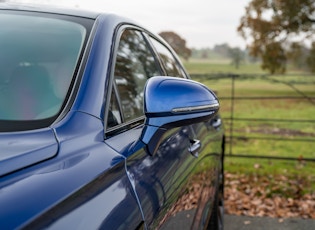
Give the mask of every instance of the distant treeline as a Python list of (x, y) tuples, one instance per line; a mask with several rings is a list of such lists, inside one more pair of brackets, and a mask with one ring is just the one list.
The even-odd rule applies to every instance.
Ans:
[[(191, 54), (190, 58), (197, 59), (210, 59), (219, 60), (221, 59), (230, 60), (232, 65), (233, 65), (237, 68), (243, 63), (252, 63), (261, 62), (261, 58), (251, 56), (249, 50), (245, 49), (242, 49), (238, 47), (231, 47), (226, 42), (222, 44), (216, 45), (211, 48), (202, 48), (198, 49), (194, 48), (191, 49)], [(297, 48), (293, 47), (287, 51), (287, 64), (291, 65), (294, 69), (301, 70), (308, 72), (313, 72), (308, 63), (309, 56), (315, 58), (314, 54), (310, 48), (301, 45)]]

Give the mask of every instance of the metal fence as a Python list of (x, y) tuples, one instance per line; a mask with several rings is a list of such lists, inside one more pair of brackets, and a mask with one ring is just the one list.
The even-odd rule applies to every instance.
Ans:
[[(241, 75), (233, 74), (193, 74), (192, 78), (204, 83), (216, 91), (221, 103), (221, 112), (225, 124), (227, 144), (226, 145), (226, 156), (235, 157), (261, 158), (291, 160), (296, 160), (315, 161), (315, 75), (304, 75), (300, 74), (292, 75), (280, 75), (245, 74)], [(254, 144), (258, 148), (251, 148)]]

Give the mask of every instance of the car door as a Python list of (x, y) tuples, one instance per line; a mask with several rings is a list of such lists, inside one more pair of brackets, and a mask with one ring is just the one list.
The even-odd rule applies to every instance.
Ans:
[[(175, 58), (167, 63), (162, 63), (164, 57), (158, 54), (157, 49), (152, 47), (147, 35), (141, 29), (132, 27), (122, 27), (118, 33), (116, 45), (115, 59), (112, 74), (112, 90), (109, 96), (110, 103), (107, 107), (107, 116), (105, 116), (106, 130), (106, 143), (126, 158), (126, 171), (137, 198), (138, 203), (142, 210), (142, 214), (148, 229), (170, 228), (174, 221), (179, 223), (175, 217), (178, 213), (185, 213), (183, 222), (187, 228), (194, 227), (194, 223), (207, 222), (209, 212), (204, 212), (212, 203), (217, 183), (216, 175), (219, 168), (217, 147), (208, 144), (217, 138), (218, 134), (210, 134), (211, 125), (198, 124), (173, 128), (167, 131), (159, 142), (154, 142), (147, 145), (139, 140), (144, 128), (143, 93), (145, 84), (150, 77), (167, 74), (166, 70), (173, 68), (172, 74), (176, 77), (184, 77), (185, 72), (178, 64)], [(150, 153), (153, 148), (155, 153)]]
[[(219, 114), (217, 114), (206, 122), (194, 124), (191, 127), (194, 133), (194, 139), (190, 140), (194, 145), (190, 148), (196, 152), (195, 146), (200, 145), (196, 153), (192, 153), (197, 158), (194, 162), (196, 169), (191, 175), (191, 179), (187, 186), (189, 192), (186, 193), (179, 201), (183, 210), (195, 210), (193, 223), (189, 226), (188, 222), (184, 222), (181, 229), (187, 229), (191, 227), (193, 229), (200, 229), (207, 225), (208, 219), (214, 203), (214, 196), (223, 196), (223, 171), (224, 149), (224, 128)], [(189, 76), (180, 62), (179, 59), (171, 49), (153, 36), (148, 36), (149, 39), (159, 56), (164, 67), (165, 71), (168, 76), (180, 76), (185, 78), (189, 78)], [(170, 228), (175, 228), (178, 221), (171, 221)], [(219, 197), (216, 199), (221, 201), (224, 197)], [(222, 208), (223, 208), (223, 204), (219, 204)], [(187, 197), (191, 197), (191, 199), (187, 199)], [(198, 203), (194, 202), (198, 199)]]
[[(172, 217), (164, 224), (165, 228), (175, 229), (179, 227), (178, 224), (182, 223), (181, 229), (201, 229), (207, 226), (211, 213), (211, 209), (214, 204), (214, 196), (221, 195), (219, 190), (223, 182), (223, 159), (224, 143), (223, 128), (219, 114), (217, 114), (206, 122), (194, 124), (189, 127), (192, 131), (193, 135), (190, 136), (189, 140), (190, 144), (189, 151), (195, 158), (192, 164), (194, 168), (188, 175), (188, 182), (182, 187), (180, 196), (176, 204), (176, 211), (171, 211)], [(185, 78), (189, 77), (176, 55), (168, 46), (164, 44), (151, 34), (148, 38), (158, 55), (166, 73), (169, 76), (179, 76)], [(183, 218), (184, 215), (191, 217), (189, 218)]]

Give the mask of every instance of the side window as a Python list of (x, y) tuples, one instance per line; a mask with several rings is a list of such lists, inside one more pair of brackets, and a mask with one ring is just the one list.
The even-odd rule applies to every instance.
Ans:
[(117, 53), (114, 74), (114, 78), (117, 88), (122, 110), (122, 117), (124, 123), (139, 117), (143, 116), (143, 92), (146, 81), (153, 76), (161, 75), (160, 69), (153, 55), (140, 31), (128, 29), (124, 31), (121, 37), (118, 48)]
[(153, 45), (158, 53), (164, 66), (168, 76), (180, 77), (185, 78), (185, 74), (184, 72), (176, 60), (173, 55), (166, 46), (165, 46), (155, 39), (151, 37), (151, 41)]

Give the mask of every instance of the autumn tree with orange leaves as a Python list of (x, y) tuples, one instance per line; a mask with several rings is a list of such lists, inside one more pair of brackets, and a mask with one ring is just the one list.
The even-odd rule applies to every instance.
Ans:
[(185, 39), (184, 39), (174, 32), (170, 31), (163, 31), (165, 32), (160, 32), (159, 34), (165, 41), (169, 43), (169, 44), (179, 56), (183, 57), (186, 60), (188, 60), (191, 55), (191, 49), (190, 49), (186, 46), (186, 42)]
[(262, 68), (267, 70), (271, 73), (285, 73), (287, 61), (292, 57), (292, 51), (296, 50), (297, 46), (303, 47), (308, 46), (308, 51), (306, 59), (310, 71), (314, 72), (315, 60), (315, 0), (252, 0), (245, 9), (245, 14), (241, 19), (238, 31), (241, 35), (248, 43), (248, 47), (251, 55), (255, 57), (260, 57), (262, 61)]

